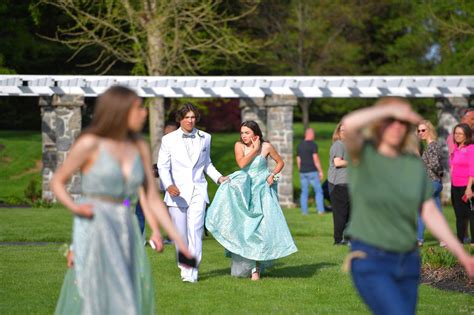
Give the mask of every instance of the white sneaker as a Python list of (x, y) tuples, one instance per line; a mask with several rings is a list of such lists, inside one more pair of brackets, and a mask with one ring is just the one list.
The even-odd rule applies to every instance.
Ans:
[(191, 278), (182, 278), (182, 282), (194, 283), (198, 283), (196, 282), (198, 281)]

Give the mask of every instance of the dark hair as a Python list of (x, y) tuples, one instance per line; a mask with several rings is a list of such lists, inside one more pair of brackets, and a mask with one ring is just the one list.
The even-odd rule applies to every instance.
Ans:
[(466, 140), (465, 139), (464, 145), (469, 145), (473, 143), (472, 140), (472, 131), (469, 125), (465, 123), (459, 123), (461, 124), (457, 124), (453, 129), (453, 139), (454, 143), (458, 146), (459, 145), (455, 140), (454, 135), (456, 128), (459, 128), (464, 131), (463, 132), (465, 136)]
[(136, 92), (126, 87), (117, 85), (109, 88), (97, 98), (95, 107), (91, 123), (81, 134), (93, 134), (103, 138), (119, 139), (125, 135), (134, 140), (140, 138), (138, 133), (130, 131), (127, 127), (128, 123), (128, 118), (129, 112), (134, 102), (140, 99)]
[[(252, 130), (255, 135), (258, 136), (259, 136), (260, 140), (262, 143), (266, 141), (263, 139), (263, 135), (261, 130), (259, 126), (255, 121), (249, 120), (250, 121), (245, 121), (240, 125), (239, 132), (242, 127), (246, 127)], [(243, 143), (241, 136), (239, 141)]]
[(177, 123), (181, 122), (186, 115), (187, 113), (192, 112), (195, 114), (196, 118), (196, 122), (199, 122), (200, 118), (200, 114), (198, 110), (193, 104), (189, 103), (184, 103), (176, 112), (175, 119)]
[(177, 122), (169, 120), (165, 122), (164, 127), (166, 128), (168, 126), (172, 126), (178, 128), (178, 126)]

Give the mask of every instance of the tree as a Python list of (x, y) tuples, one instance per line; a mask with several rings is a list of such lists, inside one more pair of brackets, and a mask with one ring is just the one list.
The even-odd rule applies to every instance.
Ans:
[[(205, 0), (197, 1), (175, 0), (39, 0), (32, 10), (35, 16), (39, 16), (42, 8), (51, 5), (67, 15), (69, 21), (58, 27), (56, 34), (46, 38), (66, 45), (75, 51), (72, 58), (92, 49), (98, 50), (96, 56), (84, 66), (95, 66), (95, 71), (105, 73), (111, 69), (116, 62), (130, 63), (134, 65), (133, 74), (158, 76), (162, 75), (199, 74), (216, 62), (223, 62), (230, 66), (236, 63), (243, 63), (253, 60), (252, 53), (257, 46), (249, 39), (235, 32), (230, 24), (253, 12), (257, 6), (257, 2), (252, 1), (236, 14), (231, 14), (226, 11), (222, 0)], [(162, 136), (164, 120), (164, 104), (162, 99), (152, 99), (150, 103), (150, 129), (153, 157), (155, 160)]]
[[(277, 6), (286, 8), (283, 14), (281, 10), (268, 10), (261, 15), (266, 19), (260, 27), (271, 26), (267, 29), (267, 36), (272, 39), (269, 46), (270, 53), (263, 56), (262, 62), (270, 65), (272, 73), (291, 75), (349, 75), (359, 72), (363, 52), (358, 42), (365, 20), (369, 17), (365, 5), (354, 2), (325, 1), (313, 0), (294, 0), (292, 1), (265, 1), (261, 7), (270, 6)], [(303, 123), (306, 129), (309, 125), (309, 107), (312, 100), (302, 99), (298, 102), (302, 112)]]

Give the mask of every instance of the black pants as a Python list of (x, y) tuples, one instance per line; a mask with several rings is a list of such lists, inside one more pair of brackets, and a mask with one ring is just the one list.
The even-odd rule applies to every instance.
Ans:
[(339, 243), (344, 239), (343, 234), (349, 220), (350, 214), (350, 204), (348, 188), (347, 184), (342, 184), (334, 185), (330, 184), (330, 195), (333, 213), (334, 233), (334, 239), (335, 243)]
[(471, 239), (471, 244), (474, 243), (474, 211), (471, 211), (469, 203), (462, 202), (462, 197), (464, 194), (466, 187), (457, 187), (451, 186), (451, 200), (455, 212), (457, 237), (462, 244), (463, 242), (465, 231), (465, 224), (466, 220), (469, 220)]

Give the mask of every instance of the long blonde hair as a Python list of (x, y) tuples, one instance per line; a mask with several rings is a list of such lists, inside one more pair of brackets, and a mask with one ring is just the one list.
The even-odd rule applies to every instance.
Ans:
[(418, 123), (418, 127), (421, 125), (425, 125), (427, 128), (426, 132), (427, 131), (429, 135), (429, 136), (432, 140), (436, 140), (437, 138), (437, 133), (435, 128), (432, 123), (428, 120), (423, 120)]
[(339, 122), (336, 127), (332, 135), (332, 141), (333, 143), (339, 140), (341, 140), (340, 131), (342, 124), (342, 122)]

